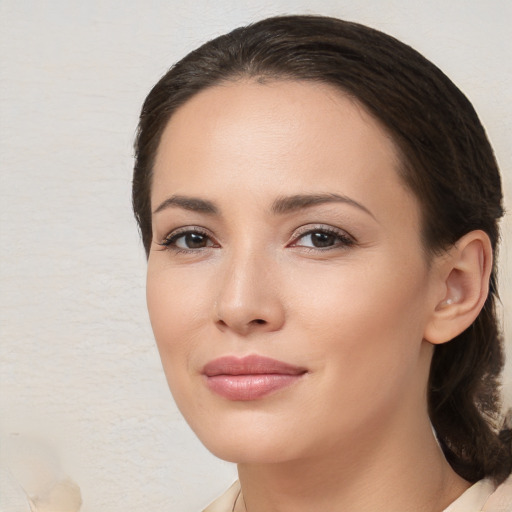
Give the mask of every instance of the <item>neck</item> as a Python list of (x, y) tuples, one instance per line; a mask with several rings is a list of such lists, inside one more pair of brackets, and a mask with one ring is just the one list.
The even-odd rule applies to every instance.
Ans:
[(248, 512), (304, 512), (314, 510), (328, 510), (332, 512), (345, 512), (352, 509), (361, 512), (395, 512), (399, 510), (413, 510), (417, 512), (441, 512), (470, 486), (454, 472), (445, 459), (433, 435), (426, 410), (420, 419), (414, 419), (414, 425), (397, 418), (385, 428), (386, 420), (377, 426), (372, 426), (341, 445), (330, 447), (328, 452), (281, 463), (263, 464), (239, 464), (238, 468), (243, 494), (242, 500)]

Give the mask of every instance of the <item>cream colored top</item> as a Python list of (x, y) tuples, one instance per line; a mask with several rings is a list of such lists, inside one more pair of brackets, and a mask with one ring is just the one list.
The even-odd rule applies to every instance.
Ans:
[[(496, 488), (492, 482), (488, 479), (481, 480), (473, 485), (442, 512), (512, 512), (512, 475), (506, 481)], [(238, 498), (241, 491), (239, 481), (236, 481), (225, 493), (206, 508), (203, 512), (246, 512), (242, 500)]]

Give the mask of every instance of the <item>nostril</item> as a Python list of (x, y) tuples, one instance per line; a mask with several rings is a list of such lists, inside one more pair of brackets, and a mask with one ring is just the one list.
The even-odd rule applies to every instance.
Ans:
[(253, 320), (253, 323), (260, 324), (258, 325), (266, 324), (266, 321), (262, 319), (257, 319)]

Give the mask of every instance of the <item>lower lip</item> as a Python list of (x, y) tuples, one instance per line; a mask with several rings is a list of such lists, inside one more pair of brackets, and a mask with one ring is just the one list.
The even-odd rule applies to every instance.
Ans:
[(219, 375), (207, 377), (207, 384), (210, 390), (221, 396), (230, 400), (239, 401), (245, 401), (256, 400), (291, 385), (299, 380), (303, 374), (294, 375), (282, 374), (256, 374), (254, 375)]

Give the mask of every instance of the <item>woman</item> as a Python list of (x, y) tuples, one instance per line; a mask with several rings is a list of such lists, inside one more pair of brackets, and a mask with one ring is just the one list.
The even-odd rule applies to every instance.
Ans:
[(485, 133), (469, 101), (439, 70), (411, 48), (386, 35), (360, 25), (323, 17), (292, 16), (268, 19), (210, 41), (180, 61), (154, 87), (143, 105), (137, 138), (133, 191), (134, 209), (148, 257), (147, 297), (151, 322), (169, 385), (179, 408), (200, 439), (214, 455), (238, 463), (239, 481), (206, 511), (444, 511), (512, 510), (508, 476), (512, 470), (509, 431), (500, 429), (498, 379), (504, 358), (495, 315), (497, 223), (503, 212), (499, 172)]

